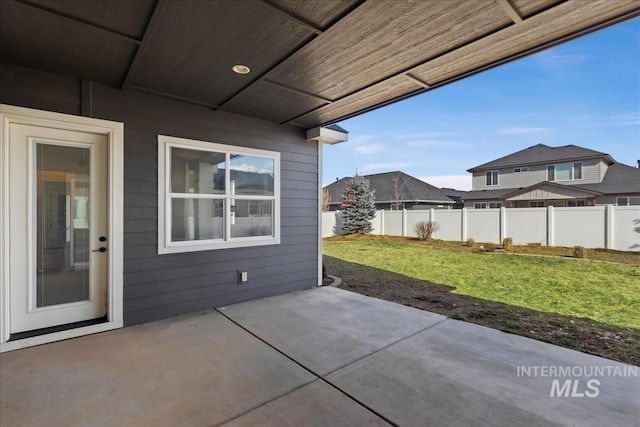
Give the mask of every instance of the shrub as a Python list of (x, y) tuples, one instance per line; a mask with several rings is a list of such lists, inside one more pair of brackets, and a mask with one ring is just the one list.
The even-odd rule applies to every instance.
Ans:
[(513, 239), (509, 237), (508, 237), (504, 239), (503, 240), (503, 248), (505, 251), (509, 251), (509, 252), (513, 250)]
[(575, 246), (574, 249), (574, 257), (577, 258), (587, 258), (587, 249), (581, 246)]
[(418, 240), (432, 240), (433, 234), (439, 230), (439, 226), (437, 222), (431, 221), (420, 221), (414, 225), (414, 229), (416, 233)]
[(476, 244), (475, 240), (473, 238), (469, 238), (467, 241), (467, 246), (471, 248), (475, 248), (475, 244)]

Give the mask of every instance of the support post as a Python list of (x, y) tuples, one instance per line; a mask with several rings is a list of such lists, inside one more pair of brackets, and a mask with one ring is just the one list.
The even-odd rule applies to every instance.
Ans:
[(461, 211), (461, 237), (463, 242), (467, 240), (467, 209), (465, 206)]
[(406, 209), (403, 208), (402, 211), (402, 237), (406, 237), (406, 221), (407, 223), (406, 214)]
[(605, 214), (605, 249), (614, 249), (614, 206), (610, 204), (606, 205)]
[(499, 244), (501, 244), (507, 236), (506, 235), (506, 209), (504, 206), (500, 207), (499, 226)]
[(553, 206), (549, 205), (551, 206), (547, 206), (547, 246), (553, 246), (554, 244), (554, 225), (553, 221), (554, 219), (554, 215)]

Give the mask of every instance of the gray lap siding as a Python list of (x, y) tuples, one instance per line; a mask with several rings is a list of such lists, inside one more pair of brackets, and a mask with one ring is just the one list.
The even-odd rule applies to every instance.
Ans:
[[(93, 84), (91, 111), (93, 117), (123, 122), (125, 127), (124, 192), (124, 316), (125, 326), (299, 289), (317, 286), (318, 240), (318, 152), (316, 143), (306, 142), (304, 130), (293, 126), (284, 126), (144, 94), (117, 90)], [(158, 191), (157, 134), (280, 152), (281, 158), (281, 244), (275, 245), (158, 255), (157, 250)], [(3, 73), (13, 74), (15, 78), (0, 88), (0, 102), (14, 105), (78, 115), (80, 109), (80, 80), (75, 91), (70, 79), (49, 75), (31, 70), (1, 64)], [(242, 285), (237, 284), (237, 270), (249, 271), (249, 282)]]

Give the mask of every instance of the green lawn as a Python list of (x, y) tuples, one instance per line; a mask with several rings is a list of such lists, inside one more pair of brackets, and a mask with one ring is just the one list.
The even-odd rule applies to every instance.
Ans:
[(324, 254), (349, 262), (384, 270), (412, 278), (449, 286), (455, 288), (450, 292), (545, 312), (592, 319), (599, 322), (623, 327), (640, 328), (640, 266), (599, 262), (576, 259), (468, 251), (397, 242), (387, 242), (362, 239), (350, 241), (324, 241)]

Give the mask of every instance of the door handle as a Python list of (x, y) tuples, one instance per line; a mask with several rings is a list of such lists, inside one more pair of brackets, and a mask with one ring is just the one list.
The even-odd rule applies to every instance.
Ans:
[(102, 252), (100, 253), (106, 252), (107, 248), (106, 250), (106, 247), (99, 247), (101, 248), (91, 251), (94, 252)]

